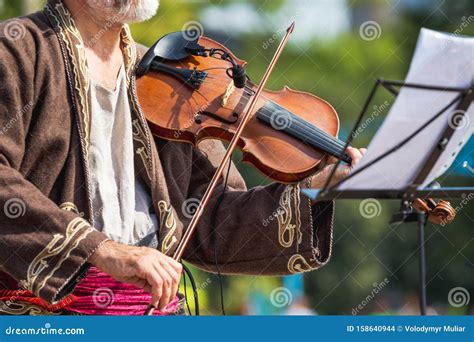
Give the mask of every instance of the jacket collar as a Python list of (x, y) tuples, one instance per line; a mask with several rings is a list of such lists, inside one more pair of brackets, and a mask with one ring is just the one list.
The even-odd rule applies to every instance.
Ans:
[[(89, 149), (90, 125), (90, 111), (89, 104), (87, 100), (87, 94), (90, 86), (89, 71), (85, 54), (85, 46), (81, 35), (70, 12), (61, 0), (49, 0), (46, 5), (45, 11), (60, 39), (63, 50), (63, 54), (65, 54), (70, 65), (70, 69), (76, 103), (77, 110), (80, 117), (81, 128), (86, 147), (86, 154)], [(128, 85), (129, 84), (137, 58), (136, 46), (134, 42), (128, 25), (123, 25), (121, 32), (121, 46), (123, 54)]]

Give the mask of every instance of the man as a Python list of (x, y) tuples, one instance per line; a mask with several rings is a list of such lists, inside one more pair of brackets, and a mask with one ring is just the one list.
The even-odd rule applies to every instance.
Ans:
[[(211, 141), (196, 148), (184, 143), (168, 142), (152, 137), (135, 96), (134, 68), (140, 57), (126, 23), (143, 21), (153, 16), (158, 8), (158, 0), (50, 0), (43, 11), (1, 23), (0, 70), (0, 202), (4, 210), (0, 212), (0, 255), (1, 271), (0, 310), (7, 314), (91, 313), (96, 314), (140, 314), (149, 301), (166, 315), (174, 312), (182, 265), (170, 258), (191, 218), (185, 207), (202, 196), (223, 153), (222, 144)], [(217, 196), (209, 203), (199, 227), (184, 255), (184, 259), (208, 271), (216, 271), (216, 264), (223, 273), (284, 274), (308, 271), (323, 266), (331, 254), (333, 203), (313, 204), (300, 194), (301, 187), (320, 187), (328, 172), (328, 165), (322, 172), (299, 184), (289, 185), (273, 184), (247, 191), (239, 174), (234, 168), (224, 195), (216, 211)], [(348, 149), (355, 164), (361, 158), (361, 150)], [(342, 167), (337, 172), (338, 179), (347, 175), (350, 167)], [(110, 296), (105, 304), (100, 290)], [(212, 229), (214, 218), (217, 227), (214, 235)]]

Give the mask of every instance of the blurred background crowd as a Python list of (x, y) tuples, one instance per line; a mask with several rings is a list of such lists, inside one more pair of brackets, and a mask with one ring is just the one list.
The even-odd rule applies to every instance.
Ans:
[[(377, 77), (404, 80), (421, 27), (467, 36), (474, 35), (474, 2), (470, 0), (208, 0), (161, 0), (159, 13), (153, 20), (132, 26), (135, 40), (149, 46), (165, 33), (193, 28), (229, 47), (240, 58), (248, 61), (248, 74), (255, 81), (259, 81), (288, 24), (296, 20), (296, 31), (280, 60), (268, 84), (269, 89), (278, 90), (285, 86), (313, 93), (330, 102), (339, 114), (341, 122), (340, 138), (345, 138)], [(373, 201), (369, 203), (357, 201), (338, 201), (335, 221), (333, 255), (328, 265), (321, 269), (307, 274), (284, 277), (223, 276), (221, 281), (214, 275), (192, 268), (196, 277), (202, 314), (220, 314), (219, 285), (223, 286), (226, 314), (343, 314), (347, 315), (370, 314), (418, 314), (418, 296), (417, 230), (414, 224), (388, 225), (390, 217), (400, 204), (395, 201)], [(426, 229), (427, 289), (429, 314), (474, 314), (474, 207), (469, 198), (463, 201), (452, 201), (458, 214), (454, 224), (443, 226), (428, 225)], [(447, 186), (474, 185), (474, 143), (471, 138), (453, 165), (438, 181)], [(368, 111), (369, 119), (354, 141), (355, 146), (366, 146), (381, 123), (394, 98), (381, 90)], [(42, 7), (42, 0), (0, 0), (0, 20), (32, 12)], [(270, 182), (250, 167), (239, 163), (238, 153), (235, 159), (250, 188)], [(191, 308), (193, 304), (191, 291), (188, 287)]]

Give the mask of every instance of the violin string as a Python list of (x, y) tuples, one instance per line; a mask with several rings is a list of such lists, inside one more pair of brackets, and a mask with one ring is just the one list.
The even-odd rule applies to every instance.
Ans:
[[(294, 126), (295, 132), (299, 136), (301, 140), (309, 140), (319, 146), (324, 150), (329, 153), (335, 156), (339, 156), (344, 149), (345, 144), (341, 141), (331, 136), (325, 132), (307, 122), (306, 120), (301, 119), (289, 111), (285, 111), (292, 117), (293, 122), (296, 122)], [(264, 114), (270, 119), (274, 113), (270, 111), (264, 107), (259, 110)], [(239, 100), (238, 105), (247, 100), (251, 97), (249, 95), (244, 93), (241, 100)], [(269, 101), (273, 101), (272, 100), (263, 95), (261, 96)], [(301, 137), (305, 137), (304, 139)]]
[[(240, 105), (245, 101), (249, 100), (251, 95), (250, 96), (246, 93), (243, 93), (237, 105)], [(336, 139), (338, 144), (342, 147), (345, 146), (345, 143), (321, 130), (322, 133), (327, 135), (328, 138), (332, 139)], [(310, 128), (317, 128), (317, 127), (312, 125), (304, 120), (303, 120), (306, 125)], [(265, 99), (269, 101), (273, 101), (270, 98), (264, 95), (261, 95), (261, 98)], [(289, 111), (287, 112), (295, 117), (295, 119), (299, 119), (300, 118)], [(254, 91), (252, 89), (247, 86), (246, 85), (246, 90)], [(223, 82), (225, 81), (220, 81)]]
[[(326, 151), (336, 156), (342, 153), (344, 146), (340, 146), (339, 143), (340, 141), (333, 137), (326, 135), (325, 131), (320, 131), (317, 127), (313, 126), (309, 126), (302, 120), (295, 115), (294, 118), (290, 125), (283, 130), (292, 131), (303, 141), (309, 141), (314, 143), (319, 146)], [(260, 111), (267, 119), (271, 120), (274, 114), (266, 109), (261, 109)]]
[[(300, 139), (304, 141), (303, 136), (305, 136), (306, 140), (311, 139), (313, 143), (315, 143), (321, 146), (329, 152), (337, 156), (342, 153), (345, 143), (334, 137), (303, 119), (290, 112), (285, 110), (289, 114), (292, 121), (296, 123), (294, 129), (298, 135), (301, 135)], [(239, 106), (247, 102), (253, 94), (242, 91), (242, 95), (237, 104)], [(273, 114), (274, 113), (263, 107), (259, 110), (267, 116), (270, 120)], [(222, 80), (214, 81), (214, 82), (228, 85), (233, 80), (226, 81)], [(268, 101), (273, 101), (265, 95), (261, 95), (261, 98), (265, 99)], [(253, 91), (253, 89), (246, 85), (244, 89), (248, 91)], [(211, 68), (205, 70), (218, 69), (225, 69), (227, 68)], [(207, 77), (211, 79), (216, 79), (213, 77)]]
[[(306, 127), (311, 133), (315, 133), (316, 134), (330, 143), (340, 147), (343, 148), (345, 145), (345, 143), (335, 137), (334, 137), (330, 135), (326, 132), (308, 122), (302, 118), (301, 118), (294, 114), (289, 111), (287, 111), (290, 117), (291, 123), (295, 122), (301, 126), (302, 127)], [(267, 109), (263, 108), (264, 112)]]
[(284, 130), (294, 136), (301, 139), (304, 143), (306, 141), (314, 144), (322, 149), (327, 152), (335, 156), (339, 156), (343, 151), (343, 147), (337, 146), (334, 143), (334, 141), (331, 141), (317, 132), (308, 132), (307, 127), (301, 127), (301, 123), (297, 121), (293, 122), (287, 127)]
[[(303, 128), (304, 130), (300, 132), (306, 134), (308, 133), (312, 135), (322, 139), (327, 142), (341, 149), (345, 146), (342, 141), (330, 135), (324, 131), (302, 119), (292, 113), (288, 111), (289, 116), (291, 124), (296, 124), (298, 128)], [(272, 119), (275, 114), (271, 111), (266, 108), (262, 108), (258, 111), (261, 113), (268, 119)]]

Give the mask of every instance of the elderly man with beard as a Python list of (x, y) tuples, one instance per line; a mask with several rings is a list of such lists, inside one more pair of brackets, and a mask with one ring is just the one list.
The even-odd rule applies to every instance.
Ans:
[[(164, 141), (152, 136), (135, 95), (135, 67), (144, 49), (134, 43), (127, 24), (147, 20), (157, 12), (158, 0), (49, 0), (44, 10), (25, 17), (12, 19), (0, 24), (0, 206), (0, 311), (4, 314), (88, 314), (133, 315), (143, 313), (150, 302), (159, 309), (154, 314), (180, 314), (182, 301), (177, 295), (182, 266), (171, 257), (190, 219), (186, 205), (202, 196), (223, 153), (223, 145), (211, 140), (195, 148), (186, 143)], [(185, 260), (207, 271), (215, 271), (216, 264), (226, 274), (266, 274), (279, 275), (309, 271), (324, 266), (331, 254), (333, 203), (312, 203), (301, 195), (301, 187), (320, 187), (328, 172), (329, 165), (319, 173), (301, 183), (292, 185), (274, 184), (247, 190), (237, 170), (233, 166), (227, 187), (218, 189), (226, 194), (221, 201), (213, 199), (203, 216), (202, 221), (184, 256)], [(355, 165), (364, 151), (349, 149)], [(351, 168), (346, 166), (337, 171), (338, 178), (344, 177)]]

